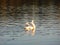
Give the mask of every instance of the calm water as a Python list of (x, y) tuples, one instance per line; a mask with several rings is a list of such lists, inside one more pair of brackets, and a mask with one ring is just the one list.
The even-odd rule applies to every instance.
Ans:
[[(53, 5), (49, 5), (51, 6), (45, 7), (44, 6), (37, 8), (35, 8), (34, 11), (35, 14), (33, 15), (31, 11), (31, 9), (27, 8), (22, 11), (21, 10), (21, 14), (18, 10), (18, 14), (17, 12), (18, 15), (16, 18), (16, 15), (14, 19), (14, 16), (1, 16), (0, 19), (0, 45), (60, 45), (60, 11), (59, 13), (60, 9), (60, 8), (57, 7)], [(36, 31), (34, 35), (31, 35), (34, 33), (29, 33), (28, 31), (28, 33), (24, 31), (24, 26), (27, 21), (31, 21), (33, 18), (35, 21), (36, 27)], [(1, 14), (0, 15), (4, 15), (5, 13)], [(13, 12), (12, 14), (14, 14)], [(28, 10), (30, 11), (27, 11)]]

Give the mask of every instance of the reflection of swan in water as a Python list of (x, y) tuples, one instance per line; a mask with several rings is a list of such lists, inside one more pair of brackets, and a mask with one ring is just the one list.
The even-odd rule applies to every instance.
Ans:
[(36, 27), (33, 19), (32, 22), (28, 22), (24, 25), (26, 25), (24, 29), (27, 31), (30, 31), (35, 32), (35, 29)]

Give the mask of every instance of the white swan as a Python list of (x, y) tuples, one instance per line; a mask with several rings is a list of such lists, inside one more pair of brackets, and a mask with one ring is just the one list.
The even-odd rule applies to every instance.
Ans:
[(35, 32), (35, 29), (36, 27), (33, 19), (32, 22), (29, 23), (28, 21), (25, 25), (27, 26), (24, 28), (26, 31), (28, 31), (32, 30), (30, 31)]

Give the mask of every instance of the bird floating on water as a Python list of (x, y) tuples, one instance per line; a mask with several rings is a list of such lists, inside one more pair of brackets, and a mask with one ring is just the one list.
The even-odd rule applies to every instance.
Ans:
[(25, 26), (24, 30), (25, 28), (25, 31), (30, 31), (35, 32), (36, 25), (35, 24), (33, 19), (31, 22), (26, 22)]

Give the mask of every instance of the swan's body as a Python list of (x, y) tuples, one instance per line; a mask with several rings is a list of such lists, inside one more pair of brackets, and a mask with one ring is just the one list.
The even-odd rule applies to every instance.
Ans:
[(34, 32), (35, 32), (35, 27), (36, 29), (35, 24), (33, 19), (32, 22), (29, 23), (28, 21), (26, 24), (25, 30), (27, 31), (31, 31), (30, 30)]

